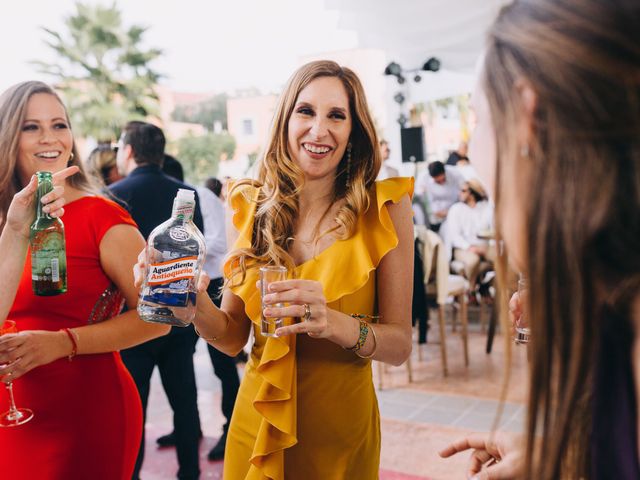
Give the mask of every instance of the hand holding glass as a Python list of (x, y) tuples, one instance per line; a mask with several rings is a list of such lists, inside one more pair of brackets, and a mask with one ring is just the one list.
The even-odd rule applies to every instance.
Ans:
[[(21, 425), (31, 420), (34, 416), (33, 412), (28, 408), (16, 408), (13, 392), (12, 383), (10, 380), (5, 382), (10, 402), (10, 409), (0, 416), (0, 427), (12, 427)], [(15, 322), (11, 320), (6, 320), (0, 329), (0, 335), (14, 333), (18, 333), (18, 332)]]
[[(284, 324), (284, 318), (269, 317), (265, 317), (264, 310), (267, 306), (263, 301), (264, 296), (269, 293), (268, 286), (274, 282), (286, 280), (287, 276), (287, 271), (286, 267), (280, 266), (266, 266), (260, 268), (260, 282), (261, 304), (261, 334), (264, 336), (275, 336), (275, 330), (285, 325)], [(279, 308), (284, 306), (283, 304), (279, 303), (268, 306)]]

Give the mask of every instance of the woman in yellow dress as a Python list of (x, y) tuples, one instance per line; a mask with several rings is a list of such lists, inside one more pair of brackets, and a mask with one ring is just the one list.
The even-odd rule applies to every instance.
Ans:
[[(195, 326), (201, 337), (222, 351), (234, 356), (243, 348), (252, 329), (255, 340), (236, 403), (227, 439), (224, 472), (225, 480), (299, 479), (312, 480), (373, 480), (378, 478), (380, 446), (379, 413), (372, 378), (371, 359), (398, 365), (406, 360), (411, 350), (411, 315), (413, 239), (411, 200), (413, 179), (396, 178), (375, 182), (381, 164), (377, 138), (360, 81), (352, 71), (329, 61), (316, 61), (301, 67), (290, 79), (275, 113), (270, 141), (261, 164), (257, 181), (244, 180), (234, 187), (230, 199), (233, 215), (234, 247), (225, 266), (226, 285), (220, 310), (204, 295), (199, 295)], [(278, 329), (274, 338), (260, 334), (261, 300), (257, 284), (259, 266), (285, 265), (291, 279), (271, 284), (265, 314), (269, 317), (293, 317), (297, 321)]]

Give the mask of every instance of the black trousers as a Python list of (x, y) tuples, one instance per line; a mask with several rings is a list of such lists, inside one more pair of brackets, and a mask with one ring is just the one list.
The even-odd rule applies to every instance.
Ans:
[[(234, 407), (240, 383), (239, 377), (235, 361), (233, 358), (221, 352), (209, 344), (207, 344), (208, 351), (215, 374), (221, 382), (222, 388), (222, 402), (221, 409), (226, 419), (226, 423), (223, 428), (225, 432), (227, 431)], [(219, 294), (223, 285), (223, 278), (216, 278), (211, 280), (208, 289), (208, 293), (215, 305), (219, 307), (221, 302), (221, 298)]]
[(428, 302), (425, 289), (424, 280), (423, 260), (421, 254), (422, 248), (420, 245), (420, 240), (416, 239), (414, 245), (414, 271), (413, 286), (412, 309), (412, 323), (414, 326), (417, 320), (419, 331), (419, 344), (427, 343), (427, 336), (429, 316)]
[[(193, 359), (194, 348), (197, 337), (192, 326), (184, 328), (174, 326), (169, 334), (121, 352), (122, 358), (137, 386), (141, 398), (145, 425), (151, 377), (154, 367), (158, 366), (162, 383), (174, 415), (174, 430), (179, 468), (177, 476), (180, 479), (196, 480), (200, 476), (199, 460), (199, 447), (200, 423), (197, 402), (197, 392)], [(145, 436), (144, 431), (132, 480), (138, 480), (144, 457)]]

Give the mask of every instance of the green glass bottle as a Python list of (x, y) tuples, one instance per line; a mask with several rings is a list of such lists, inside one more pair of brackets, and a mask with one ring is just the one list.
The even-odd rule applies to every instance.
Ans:
[(34, 294), (42, 296), (50, 296), (65, 293), (67, 288), (66, 255), (64, 226), (62, 220), (50, 216), (44, 212), (41, 198), (53, 189), (52, 176), (51, 172), (37, 172), (38, 186), (36, 200), (36, 217), (30, 228), (30, 238), (32, 281), (32, 287)]

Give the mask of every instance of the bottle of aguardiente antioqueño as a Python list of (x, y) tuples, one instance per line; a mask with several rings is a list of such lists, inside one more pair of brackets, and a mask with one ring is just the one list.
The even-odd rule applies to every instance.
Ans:
[(190, 324), (196, 313), (196, 287), (206, 254), (204, 237), (192, 221), (195, 205), (195, 195), (192, 190), (180, 189), (174, 201), (171, 218), (155, 228), (149, 236), (146, 249), (146, 260), (147, 266), (138, 303), (137, 310), (141, 318), (146, 321), (184, 327)]

